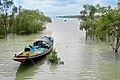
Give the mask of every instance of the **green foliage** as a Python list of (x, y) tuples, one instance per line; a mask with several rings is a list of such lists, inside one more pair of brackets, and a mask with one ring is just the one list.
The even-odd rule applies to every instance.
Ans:
[(120, 10), (120, 0), (118, 0), (118, 1), (117, 5)]
[(80, 20), (82, 20), (80, 23), (80, 29), (83, 30), (83, 28), (86, 32), (86, 41), (88, 36), (89, 35), (93, 35), (90, 37), (94, 37), (95, 31), (96, 20), (96, 16), (95, 15), (97, 11), (97, 7), (92, 5), (86, 4), (87, 5), (83, 5), (84, 10), (80, 11)]
[(116, 43), (114, 49), (115, 47), (115, 51), (116, 53), (120, 45), (120, 0), (118, 0), (117, 6), (118, 4), (117, 8), (113, 9), (112, 10), (110, 5), (106, 7), (107, 6), (103, 7), (105, 6), (100, 6), (98, 3), (96, 6), (90, 5), (87, 4), (83, 6), (84, 10), (80, 11), (81, 16), (80, 19), (81, 20), (80, 25), (80, 30), (83, 30), (83, 28), (86, 32), (86, 37), (90, 36), (91, 37), (92, 37), (94, 41), (94, 37), (103, 41), (111, 41), (112, 38), (112, 41), (116, 41), (113, 43)]
[(64, 64), (64, 62), (59, 60), (62, 60), (60, 59), (62, 58), (58, 57), (57, 53), (54, 49), (48, 57), (48, 61), (51, 63), (55, 63), (56, 64), (61, 63), (59, 64)]
[(90, 36), (94, 41), (94, 37), (101, 38), (99, 39), (103, 38), (101, 39), (105, 38), (103, 39), (106, 40), (106, 36), (111, 34), (111, 31), (110, 30), (114, 28), (108, 28), (112, 26), (113, 20), (113, 16), (114, 18), (113, 14), (113, 10), (112, 10), (110, 5), (107, 7), (100, 6), (98, 3), (96, 6), (95, 6), (87, 4), (83, 6), (84, 10), (80, 11), (81, 16), (80, 19), (81, 20), (82, 20), (80, 23), (80, 29), (83, 30), (83, 28), (86, 32), (86, 37)]
[(16, 30), (16, 33), (19, 34), (28, 34), (38, 32), (34, 30), (37, 30), (35, 29), (39, 30), (41, 30), (39, 29), (43, 27), (39, 24), (38, 23), (38, 19), (39, 21), (38, 16), (39, 18), (39, 13), (33, 10), (25, 10), (25, 9), (21, 11), (16, 17), (16, 23), (15, 24), (16, 28), (15, 26)]
[(15, 29), (17, 34), (26, 34), (35, 33), (39, 31), (41, 31), (45, 28), (42, 26), (46, 23), (51, 22), (51, 18), (47, 17), (41, 12), (38, 10), (30, 10), (24, 9), (20, 11), (20, 12), (16, 17)]
[[(17, 7), (12, 5), (14, 4), (13, 0), (0, 0), (0, 13), (1, 11), (0, 20), (0, 35), (6, 35), (10, 33), (21, 34), (25, 34), (38, 33), (36, 32), (41, 31), (45, 28), (43, 26), (47, 24), (48, 23), (52, 22), (50, 17), (45, 16), (42, 11), (41, 13), (39, 10), (34, 10), (22, 9), (22, 6)], [(12, 12), (13, 13), (8, 13), (8, 12)]]
[(115, 27), (116, 28), (114, 25), (115, 19), (114, 21), (115, 17), (114, 13), (115, 15), (114, 11), (109, 11), (108, 13), (103, 16), (99, 17), (97, 23), (96, 27), (97, 25), (96, 32), (96, 36), (100, 38), (104, 38), (105, 40), (106, 36), (115, 36), (116, 31)]
[(8, 18), (9, 19), (8, 13), (11, 9), (11, 7), (13, 4), (13, 0), (0, 0), (0, 13), (1, 11), (0, 20), (0, 35), (6, 35), (10, 28), (8, 22), (9, 22)]

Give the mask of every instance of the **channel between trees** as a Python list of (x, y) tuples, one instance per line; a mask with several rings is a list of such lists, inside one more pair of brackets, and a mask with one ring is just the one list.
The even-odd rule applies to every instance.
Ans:
[[(112, 46), (114, 52), (117, 53), (120, 46), (120, 0), (118, 0), (117, 7), (113, 8), (109, 5), (110, 6), (100, 6), (99, 4), (95, 5), (88, 5), (90, 4), (83, 5), (83, 10), (80, 11), (80, 16), (78, 16), (80, 21), (80, 30), (85, 30), (86, 32), (86, 41), (87, 41), (89, 37), (90, 39), (94, 40), (92, 41), (101, 39), (99, 40), (106, 42), (112, 42), (111, 46)], [(38, 10), (30, 10), (22, 8), (22, 6), (18, 6), (18, 7), (14, 5), (14, 1), (12, 0), (0, 0), (0, 38), (4, 38), (9, 34), (26, 34), (37, 33), (38, 31), (42, 31), (47, 23), (51, 23), (52, 22), (51, 18), (44, 15), (44, 13)]]

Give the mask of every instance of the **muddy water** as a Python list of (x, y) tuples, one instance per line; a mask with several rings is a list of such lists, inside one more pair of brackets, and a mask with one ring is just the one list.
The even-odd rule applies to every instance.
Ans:
[[(80, 31), (79, 28), (79, 21), (75, 19), (67, 19), (66, 23), (65, 21), (64, 23), (64, 19), (53, 19), (53, 23), (52, 24), (48, 24), (46, 30), (37, 34), (28, 35), (20, 36), (9, 37), (6, 39), (0, 39), (0, 80), (119, 80), (120, 78), (120, 62), (119, 55), (118, 56), (117, 60), (116, 57), (113, 53), (109, 44), (107, 43), (88, 41), (87, 43), (85, 40), (85, 35), (84, 31)], [(35, 62), (36, 66), (32, 64), (21, 64), (18, 62), (13, 61), (12, 59), (15, 53), (18, 53), (22, 51), (27, 45), (32, 44), (35, 40), (39, 39), (39, 38), (44, 35), (51, 35), (55, 38), (55, 42), (54, 47), (63, 61), (64, 61), (64, 65), (51, 65), (47, 63), (46, 58), (46, 57), (41, 59), (37, 62), (36, 63)]]

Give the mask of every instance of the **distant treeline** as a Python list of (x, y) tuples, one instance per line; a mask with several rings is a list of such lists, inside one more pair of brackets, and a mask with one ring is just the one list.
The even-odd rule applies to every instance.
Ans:
[(18, 7), (14, 5), (14, 1), (12, 0), (0, 0), (0, 37), (4, 37), (9, 34), (26, 34), (37, 33), (38, 31), (42, 31), (44, 29), (44, 25), (47, 23), (48, 23), (52, 22), (50, 17), (45, 16), (43, 12), (41, 12), (38, 10), (33, 10), (23, 9), (22, 6), (18, 6)]
[(66, 16), (56, 16), (56, 18), (79, 18), (81, 16), (79, 15), (70, 15)]
[[(95, 5), (91, 5), (87, 4), (83, 5), (83, 10), (80, 11), (80, 19), (79, 17), (80, 23), (80, 30), (85, 30), (86, 32), (86, 42), (89, 39), (95, 40), (96, 38), (96, 40), (101, 39), (99, 40), (107, 42), (111, 42), (115, 43), (111, 45), (113, 49), (113, 50), (115, 53), (119, 51), (118, 50), (120, 46), (120, 0), (118, 0), (117, 7), (113, 9), (110, 5), (108, 6), (100, 6), (99, 4)], [(97, 14), (97, 18), (96, 16)]]
[[(82, 17), (82, 15), (70, 15), (68, 16), (56, 16), (56, 18), (76, 18), (81, 19)], [(94, 15), (95, 18), (101, 17), (98, 15)]]

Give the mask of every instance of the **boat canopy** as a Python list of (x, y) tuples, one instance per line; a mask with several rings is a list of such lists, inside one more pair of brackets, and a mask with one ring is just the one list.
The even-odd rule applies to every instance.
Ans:
[(52, 42), (53, 40), (49, 37), (43, 36), (45, 37), (43, 37), (39, 40), (33, 43), (34, 46), (35, 44), (35, 46), (39, 44), (39, 43), (42, 44), (47, 44), (51, 46), (52, 44), (51, 40)]

